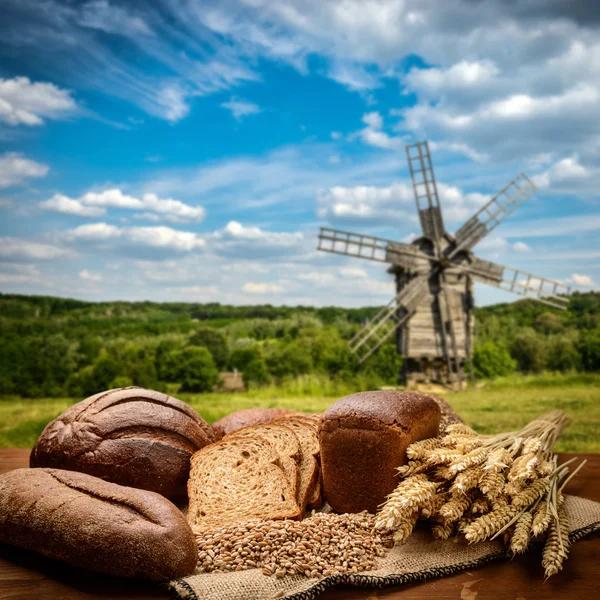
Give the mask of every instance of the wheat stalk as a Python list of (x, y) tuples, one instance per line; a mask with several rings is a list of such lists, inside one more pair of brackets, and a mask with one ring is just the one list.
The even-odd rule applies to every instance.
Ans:
[(533, 517), (532, 513), (525, 511), (519, 518), (516, 523), (514, 533), (512, 536), (510, 543), (510, 549), (513, 554), (519, 554), (525, 552), (528, 546), (530, 540)]

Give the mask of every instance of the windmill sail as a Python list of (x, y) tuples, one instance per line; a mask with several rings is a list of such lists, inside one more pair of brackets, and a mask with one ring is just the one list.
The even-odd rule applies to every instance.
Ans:
[(428, 275), (422, 275), (415, 278), (408, 284), (359, 331), (349, 343), (350, 350), (358, 357), (361, 363), (374, 353), (395, 331), (409, 319), (417, 307), (422, 296), (427, 288)]
[(455, 233), (455, 237), (457, 246), (453, 253), (459, 250), (470, 250), (486, 235), (494, 229), (507, 217), (531, 196), (536, 190), (535, 184), (522, 172), (520, 175), (506, 186), (484, 206)]
[(525, 297), (532, 298), (555, 308), (565, 309), (569, 302), (568, 296), (572, 291), (570, 287), (562, 283), (537, 276), (527, 272), (480, 259), (474, 258), (471, 264), (465, 265), (464, 269), (477, 280), (482, 282)]
[(376, 261), (399, 265), (409, 269), (415, 269), (420, 266), (427, 266), (429, 258), (421, 252), (414, 246), (381, 238), (326, 228), (320, 228), (318, 250)]
[(434, 241), (439, 252), (441, 251), (440, 242), (445, 231), (431, 158), (427, 142), (420, 142), (415, 144), (406, 146), (406, 153), (417, 207), (422, 230), (424, 235)]

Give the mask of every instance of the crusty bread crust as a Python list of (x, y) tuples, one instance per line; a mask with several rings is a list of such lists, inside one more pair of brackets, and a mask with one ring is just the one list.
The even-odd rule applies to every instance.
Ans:
[(254, 425), (270, 423), (281, 416), (293, 412), (292, 410), (281, 408), (267, 408), (258, 407), (234, 411), (211, 425), (217, 439), (219, 439), (226, 435), (243, 428)]
[(339, 400), (327, 409), (322, 418), (319, 431), (320, 455), (325, 499), (335, 511), (355, 513), (365, 510), (374, 513), (396, 486), (398, 481), (397, 467), (406, 463), (406, 449), (412, 442), (439, 435), (440, 409), (435, 401), (427, 395), (415, 392), (377, 391), (352, 394)]
[(73, 565), (117, 576), (143, 578), (164, 581), (192, 574), (197, 562), (197, 548), (193, 534), (182, 513), (172, 503), (162, 496), (152, 492), (116, 485), (85, 474), (55, 469), (19, 469), (0, 475), (0, 541), (39, 552), (49, 557), (65, 561)]
[(35, 444), (30, 457), (30, 466), (56, 468), (82, 472), (119, 484), (154, 491), (170, 498), (185, 494), (191, 455), (204, 446), (215, 441), (213, 430), (190, 406), (165, 394), (137, 387), (129, 387), (100, 393), (72, 406), (47, 425)]

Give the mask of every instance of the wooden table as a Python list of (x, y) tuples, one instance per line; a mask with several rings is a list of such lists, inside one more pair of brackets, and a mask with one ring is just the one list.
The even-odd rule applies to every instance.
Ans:
[[(574, 544), (564, 570), (544, 584), (539, 552), (521, 556), (511, 561), (500, 561), (452, 576), (426, 582), (377, 590), (341, 586), (320, 596), (324, 600), (360, 599), (365, 600), (385, 599), (420, 600), (434, 599), (487, 600), (572, 600), (577, 599), (594, 600), (599, 597), (600, 580), (600, 531)], [(78, 600), (95, 598), (134, 599), (169, 598), (161, 588), (151, 584), (110, 577), (75, 568), (28, 551), (0, 544), (0, 598), (19, 600)], [(600, 454), (582, 455), (579, 458), (588, 458), (588, 463), (567, 487), (566, 492), (600, 501)], [(0, 473), (28, 465), (29, 450), (20, 449), (0, 449)], [(560, 455), (561, 462), (574, 455)]]

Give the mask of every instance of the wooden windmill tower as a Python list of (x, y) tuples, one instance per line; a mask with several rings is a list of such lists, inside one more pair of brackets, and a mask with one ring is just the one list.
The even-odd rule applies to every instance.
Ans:
[(388, 272), (395, 276), (397, 294), (394, 298), (365, 325), (350, 342), (350, 348), (362, 362), (370, 356), (396, 331), (398, 351), (405, 357), (402, 378), (405, 384), (420, 380), (462, 385), (464, 380), (464, 366), (471, 356), (473, 345), (473, 282), (478, 281), (534, 299), (556, 308), (566, 309), (571, 289), (563, 284), (477, 258), (472, 251), (475, 245), (536, 191), (534, 184), (523, 172), (505, 187), (452, 235), (445, 230), (427, 141), (405, 147), (423, 235), (410, 244), (326, 228), (320, 229), (318, 250), (383, 262), (390, 265)]

